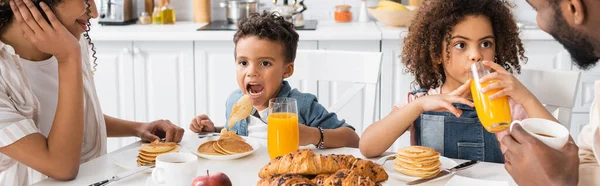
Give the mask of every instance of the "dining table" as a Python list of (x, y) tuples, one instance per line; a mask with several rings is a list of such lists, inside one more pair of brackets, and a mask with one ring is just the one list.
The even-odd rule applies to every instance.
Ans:
[[(196, 175), (206, 175), (208, 170), (212, 175), (221, 172), (229, 177), (233, 186), (237, 186), (256, 185), (260, 179), (258, 174), (262, 167), (269, 163), (270, 159), (267, 148), (267, 143), (266, 139), (257, 138), (254, 140), (260, 141), (260, 147), (251, 154), (241, 158), (232, 160), (211, 160), (198, 157), (197, 162), (197, 171)], [(32, 185), (36, 186), (86, 186), (104, 180), (109, 179), (113, 176), (126, 171), (126, 169), (116, 164), (115, 159), (119, 153), (134, 148), (139, 148), (143, 142), (139, 141), (103, 155), (97, 158), (81, 164), (76, 179), (69, 181), (61, 181), (50, 178), (45, 179)], [(479, 180), (500, 181), (509, 185), (516, 185), (512, 178), (505, 169), (504, 164), (483, 162), (479, 162), (472, 167), (459, 171), (454, 175), (441, 179), (424, 183), (418, 185), (427, 186), (444, 186), (452, 177), (457, 175), (469, 178), (474, 178)], [(141, 186), (161, 186), (152, 181), (150, 172), (144, 171), (114, 182), (112, 182), (106, 185)], [(359, 148), (350, 148), (346, 147), (342, 148), (318, 149), (311, 145), (299, 148), (312, 148), (315, 153), (324, 155), (331, 154), (348, 154), (359, 158), (376, 161), (382, 157), (370, 158), (365, 158), (360, 152)], [(191, 152), (197, 150), (190, 147), (190, 144), (197, 144), (200, 139), (195, 133), (186, 130), (183, 140), (180, 143), (181, 148), (180, 152)], [(391, 176), (386, 181), (381, 183), (384, 186), (399, 186), (406, 185), (406, 182)], [(459, 159), (451, 159), (460, 164), (468, 160)], [(392, 154), (395, 152), (386, 152), (381, 156)], [(131, 161), (135, 161), (137, 157), (130, 157)], [(394, 170), (385, 169), (389, 174)], [(393, 163), (393, 161), (389, 161), (385, 163)]]

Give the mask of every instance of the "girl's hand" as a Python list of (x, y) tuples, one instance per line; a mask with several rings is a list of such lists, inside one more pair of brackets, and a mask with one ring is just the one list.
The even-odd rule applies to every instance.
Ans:
[(415, 100), (416, 103), (420, 105), (423, 112), (427, 111), (444, 112), (448, 112), (452, 113), (458, 117), (462, 114), (462, 110), (458, 109), (451, 104), (454, 103), (460, 103), (474, 107), (474, 105), (471, 101), (467, 100), (464, 96), (469, 94), (470, 88), (470, 80), (469, 80), (452, 92), (448, 94), (433, 95), (425, 96)]
[(489, 67), (496, 71), (490, 74), (486, 75), (480, 79), (480, 82), (488, 82), (493, 80), (497, 80), (496, 81), (487, 85), (480, 90), (484, 93), (495, 90), (499, 91), (489, 96), (491, 100), (504, 96), (508, 96), (512, 99), (517, 103), (522, 105), (534, 95), (514, 76), (510, 72), (506, 71), (503, 67), (493, 62), (485, 61), (483, 64), (488, 67)]
[(10, 0), (10, 6), (12, 11), (17, 25), (22, 28), (24, 37), (30, 41), (36, 48), (42, 52), (56, 56), (58, 58), (65, 58), (71, 55), (81, 55), (80, 47), (77, 40), (62, 24), (56, 17), (50, 8), (45, 2), (41, 2), (40, 6), (46, 15), (50, 23), (48, 23), (31, 0)]

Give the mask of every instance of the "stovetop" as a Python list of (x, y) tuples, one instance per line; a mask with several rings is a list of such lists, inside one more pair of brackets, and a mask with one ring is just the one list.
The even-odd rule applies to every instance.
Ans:
[[(226, 20), (216, 20), (218, 21), (213, 21), (207, 25), (204, 26), (196, 30), (199, 31), (224, 31), (237, 30), (237, 25), (228, 23)], [(295, 30), (316, 30), (318, 24), (318, 20), (305, 20), (305, 25), (300, 27), (295, 27)]]

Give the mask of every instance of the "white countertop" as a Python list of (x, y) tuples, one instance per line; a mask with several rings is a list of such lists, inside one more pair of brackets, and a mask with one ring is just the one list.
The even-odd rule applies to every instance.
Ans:
[[(207, 24), (206, 23), (178, 22), (173, 25), (142, 25), (138, 24), (123, 26), (113, 26), (93, 25), (90, 33), (93, 40), (108, 41), (210, 41), (232, 41), (235, 31), (197, 31), (197, 29)], [(338, 23), (331, 21), (319, 21), (316, 30), (297, 30), (300, 36), (300, 40), (308, 41), (331, 40), (344, 40), (348, 41), (363, 40), (395, 40), (399, 39), (406, 34), (408, 29), (405, 27), (390, 27), (378, 22), (374, 22), (362, 23), (358, 22), (346, 23)], [(521, 40), (554, 40), (552, 36), (536, 28), (526, 28), (521, 31)]]
[[(197, 29), (207, 24), (206, 23), (178, 22), (173, 25), (139, 25), (139, 24), (123, 26), (113, 26), (93, 25), (90, 34), (92, 39), (106, 41), (137, 41), (144, 40), (167, 41), (186, 41), (195, 40), (218, 41), (232, 41), (235, 31), (197, 31)], [(361, 23), (357, 22), (349, 23), (339, 23), (323, 21), (319, 21), (318, 25), (316, 30), (298, 30), (300, 40), (381, 40), (381, 33), (375, 22)]]

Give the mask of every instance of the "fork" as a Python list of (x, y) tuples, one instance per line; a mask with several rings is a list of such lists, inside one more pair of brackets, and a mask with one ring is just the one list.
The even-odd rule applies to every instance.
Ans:
[[(381, 158), (377, 160), (377, 164), (382, 165), (382, 166), (389, 160), (393, 160), (397, 157), (396, 156), (395, 154), (390, 154), (392, 155), (388, 155)], [(382, 161), (384, 162), (381, 162)], [(380, 162), (382, 163), (379, 163)]]

